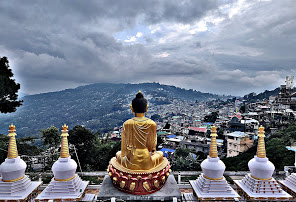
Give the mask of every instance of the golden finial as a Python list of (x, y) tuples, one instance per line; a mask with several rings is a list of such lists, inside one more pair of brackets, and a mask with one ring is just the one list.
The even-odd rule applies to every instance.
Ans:
[(217, 127), (213, 126), (211, 128), (211, 140), (210, 149), (209, 156), (212, 158), (216, 158), (218, 157), (217, 144), (216, 139), (217, 135), (216, 128)]
[(69, 136), (68, 133), (68, 127), (65, 123), (62, 127), (62, 132), (61, 136)]
[(18, 134), (15, 133), (16, 129), (15, 131), (15, 127), (12, 123), (9, 127), (9, 132), (8, 136), (10, 137), (9, 141), (8, 152), (7, 158), (10, 159), (16, 158), (18, 157), (18, 153), (17, 148), (15, 136)]
[(68, 131), (68, 127), (65, 123), (62, 127), (62, 130), (66, 131), (67, 129)]
[(65, 123), (62, 127), (62, 135), (61, 133), (62, 139), (61, 147), (60, 156), (62, 158), (68, 158), (69, 156), (69, 152), (68, 141), (67, 136), (69, 136), (68, 133), (68, 127)]
[(138, 93), (141, 93), (140, 89)]
[(264, 127), (261, 125), (259, 128), (258, 137), (259, 137), (257, 149), (257, 157), (262, 158), (266, 158), (265, 142), (264, 140), (265, 134), (264, 136), (265, 131), (264, 133)]
[(11, 123), (10, 127), (9, 125), (9, 130), (12, 131), (16, 130), (15, 129), (15, 125), (14, 125)]

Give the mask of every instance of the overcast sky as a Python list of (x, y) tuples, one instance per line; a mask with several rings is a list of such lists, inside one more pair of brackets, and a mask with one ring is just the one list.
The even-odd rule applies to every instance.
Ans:
[(60, 90), (86, 84), (102, 82), (123, 83), (156, 82), (173, 85), (184, 88), (191, 88), (205, 92), (223, 94), (242, 95), (252, 92), (260, 92), (266, 89), (273, 89), (284, 83), (286, 75), (296, 75), (296, 1), (292, 0), (258, 1), (249, 0), (245, 1), (209, 0), (158, 0), (126, 0), (86, 1), (76, 0), (16, 1), (0, 1), (0, 56), (7, 56), (16, 79), (21, 85), (21, 92), (31, 94)]

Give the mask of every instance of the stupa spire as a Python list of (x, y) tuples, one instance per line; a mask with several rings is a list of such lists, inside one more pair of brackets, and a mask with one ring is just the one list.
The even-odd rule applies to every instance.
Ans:
[(217, 134), (216, 128), (217, 127), (213, 126), (211, 128), (211, 141), (209, 155), (212, 158), (216, 158), (218, 157), (217, 144), (216, 140)]
[(13, 159), (18, 157), (18, 153), (17, 149), (16, 140), (15, 136), (18, 135), (14, 132), (16, 132), (15, 127), (12, 123), (9, 127), (9, 132), (8, 136), (10, 137), (9, 141), (8, 152), (7, 158), (9, 159)]
[(262, 158), (266, 158), (265, 142), (264, 140), (265, 134), (264, 136), (265, 131), (264, 133), (264, 127), (262, 125), (259, 127), (259, 131), (258, 136), (259, 137), (257, 149), (257, 157)]
[(60, 156), (62, 158), (68, 158), (69, 156), (69, 152), (68, 141), (67, 136), (69, 136), (68, 133), (68, 127), (65, 123), (62, 127), (62, 135), (61, 133), (62, 139), (61, 147)]

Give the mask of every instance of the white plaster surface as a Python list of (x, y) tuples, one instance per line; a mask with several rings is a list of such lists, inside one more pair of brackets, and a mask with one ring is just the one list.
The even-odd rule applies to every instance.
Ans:
[(252, 175), (253, 176), (257, 178), (263, 179), (267, 179), (271, 178), (273, 173), (275, 169), (275, 168), (272, 162), (269, 161), (268, 158), (260, 158), (256, 156), (254, 156), (254, 158), (249, 161), (248, 166), (250, 171)]
[(225, 164), (218, 158), (220, 157), (215, 158), (211, 158), (209, 155), (201, 164), (201, 167), (203, 172), (206, 177), (213, 178), (220, 178), (222, 177), (225, 170)]
[(33, 182), (25, 175), (23, 179), (13, 182), (3, 182), (1, 177), (0, 179), (0, 200), (19, 200), (27, 198), (34, 190), (42, 184), (42, 182)]
[(197, 180), (191, 180), (189, 181), (194, 191), (198, 198), (234, 198), (232, 199), (237, 198), (239, 199), (240, 197), (227, 182), (225, 178), (224, 177), (220, 180), (210, 180), (206, 178), (205, 178), (202, 173), (198, 178)]
[(24, 177), (25, 171), (27, 166), (25, 162), (18, 156), (18, 157), (11, 159), (6, 158), (4, 162), (0, 165), (0, 172), (3, 180), (13, 180), (21, 178), (23, 175)]
[(296, 174), (294, 173), (293, 173), (284, 180), (279, 181), (279, 183), (283, 185), (284, 186), (288, 187), (290, 189), (295, 193), (296, 193)]
[(72, 180), (64, 181), (57, 181), (53, 178), (48, 186), (38, 195), (36, 199), (76, 199), (81, 197), (87, 187), (89, 182), (87, 181), (82, 181), (80, 177), (76, 174), (74, 178)]
[(54, 174), (54, 178), (62, 180), (63, 179), (68, 179), (74, 176), (77, 168), (77, 164), (70, 156), (67, 158), (61, 158), (61, 157), (53, 164), (52, 169), (52, 170)]
[(273, 178), (269, 180), (258, 180), (252, 177), (251, 178), (251, 174), (247, 174), (242, 180), (234, 180), (235, 184), (241, 188), (250, 197), (258, 198), (261, 197), (269, 198), (267, 197), (274, 198), (281, 198), (282, 200), (291, 198), (291, 196), (287, 193), (281, 189), (281, 188), (275, 179)]

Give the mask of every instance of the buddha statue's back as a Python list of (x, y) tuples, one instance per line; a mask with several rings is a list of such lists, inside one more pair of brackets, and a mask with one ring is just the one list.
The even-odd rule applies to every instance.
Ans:
[(117, 152), (116, 157), (112, 158), (107, 171), (113, 182), (114, 186), (121, 190), (132, 194), (143, 195), (152, 193), (160, 189), (165, 184), (170, 172), (170, 166), (168, 160), (163, 157), (163, 153), (160, 151), (156, 151), (157, 138), (156, 131), (156, 123), (150, 119), (145, 117), (145, 113), (148, 108), (147, 101), (140, 91), (133, 100), (131, 107), (132, 112), (135, 113), (135, 117), (126, 121), (123, 125), (123, 131), (121, 137), (121, 151)]
[(128, 120), (124, 123), (123, 128), (123, 132), (121, 138), (121, 152), (118, 152), (116, 156), (119, 163), (123, 166), (130, 169), (135, 170), (148, 170), (157, 166), (163, 159), (163, 153), (159, 151), (156, 151), (157, 136), (156, 135), (156, 126), (155, 122), (150, 119), (143, 117), (135, 117)]

